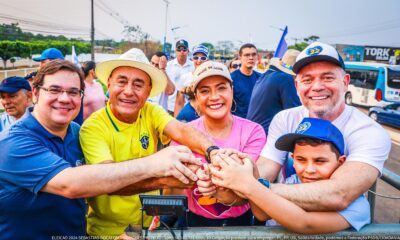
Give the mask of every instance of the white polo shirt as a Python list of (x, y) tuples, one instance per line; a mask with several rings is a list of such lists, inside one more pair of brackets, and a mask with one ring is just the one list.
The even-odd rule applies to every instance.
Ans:
[(178, 87), (182, 85), (181, 80), (181, 76), (186, 73), (191, 72), (194, 70), (194, 66), (192, 61), (188, 59), (187, 60), (184, 65), (180, 65), (177, 60), (176, 58), (173, 60), (168, 62), (167, 64), (166, 71), (170, 79), (174, 84), (176, 88), (174, 94), (168, 96), (168, 110), (173, 112), (174, 110), (177, 92), (178, 91), (179, 91)]

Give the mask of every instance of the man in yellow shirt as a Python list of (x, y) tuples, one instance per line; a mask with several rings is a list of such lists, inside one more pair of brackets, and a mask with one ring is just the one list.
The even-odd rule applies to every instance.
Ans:
[[(210, 156), (212, 151), (217, 148), (206, 136), (188, 125), (179, 122), (173, 118), (159, 106), (146, 101), (150, 97), (155, 96), (164, 91), (167, 81), (165, 75), (158, 69), (152, 66), (142, 51), (138, 49), (131, 49), (118, 59), (102, 62), (96, 66), (96, 75), (109, 87), (109, 101), (106, 107), (94, 113), (84, 123), (81, 129), (80, 136), (81, 146), (88, 164), (120, 162), (147, 156), (156, 152), (159, 138), (164, 145), (172, 139), (188, 146), (191, 150)], [(103, 236), (110, 235), (121, 235), (128, 226), (136, 226), (141, 224), (141, 207), (138, 195), (131, 195), (139, 192), (157, 189), (167, 186), (179, 185), (179, 181), (171, 177), (167, 179), (148, 179), (114, 193), (119, 195), (103, 195), (88, 199), (89, 207), (87, 230), (89, 235)], [(151, 218), (145, 215), (144, 222), (146, 226), (150, 223)], [(180, 176), (176, 176), (183, 182), (189, 182)], [(158, 190), (150, 192), (158, 195)]]

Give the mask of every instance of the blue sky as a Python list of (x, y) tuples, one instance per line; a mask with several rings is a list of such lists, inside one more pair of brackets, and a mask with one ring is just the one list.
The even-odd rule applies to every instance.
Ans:
[[(313, 0), (282, 1), (274, 0), (169, 0), (167, 20), (167, 41), (174, 42), (180, 38), (187, 39), (191, 46), (203, 42), (210, 42), (214, 44), (219, 41), (230, 40), (237, 46), (245, 42), (252, 42), (262, 49), (274, 50), (282, 33), (278, 28), (283, 28), (286, 24), (290, 30), (286, 38), (289, 44), (293, 44), (296, 38), (301, 39), (310, 35), (316, 35), (321, 37), (321, 41), (332, 44), (337, 43), (348, 44), (390, 46), (400, 47), (400, 0), (339, 0), (335, 1)], [(7, 24), (10, 20), (10, 16), (21, 20), (20, 25), (27, 29), (38, 29), (43, 32), (65, 31), (74, 32), (85, 38), (89, 37), (88, 30), (90, 26), (90, 0), (13, 0), (0, 2), (0, 21)], [(95, 25), (98, 38), (110, 37), (119, 41), (123, 36), (123, 21), (135, 25), (140, 25), (142, 29), (150, 34), (151, 39), (163, 41), (165, 30), (165, 21), (166, 5), (164, 0), (95, 0)], [(173, 32), (170, 28), (177, 28)]]

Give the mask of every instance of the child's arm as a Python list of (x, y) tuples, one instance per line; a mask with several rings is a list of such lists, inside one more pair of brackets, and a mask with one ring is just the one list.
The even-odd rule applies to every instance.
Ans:
[(221, 164), (221, 170), (212, 169), (213, 180), (214, 184), (235, 190), (242, 193), (253, 203), (283, 226), (292, 231), (306, 234), (336, 232), (350, 227), (350, 225), (338, 212), (307, 212), (295, 204), (275, 194), (256, 180), (253, 176), (252, 171), (252, 165), (249, 159), (244, 160), (243, 165), (238, 163), (224, 155), (223, 159), (225, 162)]
[(350, 225), (338, 212), (307, 212), (295, 204), (275, 194), (270, 190), (254, 179), (254, 181), (248, 183), (248, 190), (244, 194), (257, 206), (280, 224), (292, 231), (305, 234), (325, 233), (334, 232), (346, 229), (350, 227)]

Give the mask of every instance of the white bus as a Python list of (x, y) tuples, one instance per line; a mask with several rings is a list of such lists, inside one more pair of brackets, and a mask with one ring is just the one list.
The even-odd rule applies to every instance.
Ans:
[(346, 104), (350, 105), (354, 104), (371, 107), (372, 106), (384, 106), (394, 102), (399, 103), (400, 101), (400, 65), (391, 65), (379, 63), (349, 62), (345, 62), (346, 72), (350, 74), (351, 80), (348, 90), (345, 96)]

